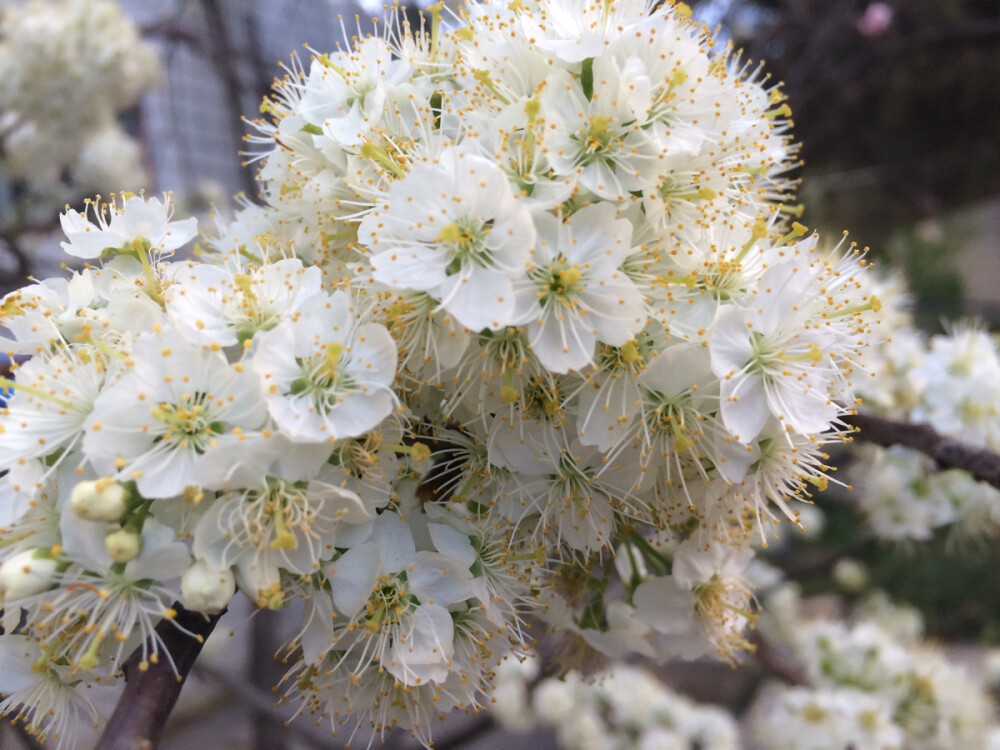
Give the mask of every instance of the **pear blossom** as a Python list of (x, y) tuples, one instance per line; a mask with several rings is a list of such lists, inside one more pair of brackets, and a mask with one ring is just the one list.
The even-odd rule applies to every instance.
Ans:
[[(255, 378), (249, 371), (229, 365), (220, 352), (192, 345), (171, 328), (139, 339), (133, 349), (135, 359), (132, 369), (108, 389), (102, 391), (86, 421), (83, 450), (102, 474), (135, 481), (144, 497), (163, 498), (179, 494), (191, 484), (220, 488), (236, 477), (254, 476), (262, 469), (254, 463), (269, 450), (263, 427), (267, 411)], [(220, 458), (237, 448), (242, 454), (242, 461), (232, 466)]]
[(513, 192), (503, 172), (489, 160), (464, 150), (449, 147), (436, 157), (433, 164), (419, 165), (392, 186), (386, 203), (365, 216), (359, 227), (359, 239), (371, 248), (375, 280), (396, 288), (427, 292), (462, 324), (473, 331), (501, 328), (511, 323), (515, 314), (513, 282), (525, 274), (535, 240), (535, 230), (530, 213)]
[(616, 211), (609, 203), (582, 209), (564, 220), (547, 215), (538, 219), (538, 241), (531, 258), (531, 270), (516, 286), (517, 320), (525, 325), (527, 337), (536, 356), (547, 369), (557, 373), (583, 368), (593, 360), (597, 340), (615, 346), (624, 345), (646, 325), (646, 315), (641, 293), (619, 268), (630, 248), (631, 228), (628, 222), (616, 218)]
[(86, 213), (70, 209), (59, 217), (68, 241), (61, 244), (63, 249), (72, 256), (89, 259), (100, 257), (107, 248), (131, 253), (141, 246), (144, 251), (151, 250), (161, 254), (169, 254), (189, 242), (197, 234), (197, 222), (194, 218), (171, 222), (172, 208), (169, 197), (164, 201), (154, 197), (147, 200), (139, 195), (123, 198), (121, 206), (113, 199), (110, 203), (93, 202), (89, 206), (94, 218), (89, 220)]
[(266, 398), (268, 411), (287, 437), (295, 442), (327, 442), (361, 435), (382, 421), (394, 409), (396, 398), (389, 389), (395, 377), (397, 351), (389, 333), (382, 325), (359, 321), (347, 293), (339, 292), (330, 295), (322, 294), (310, 298), (299, 314), (261, 335), (251, 363)]

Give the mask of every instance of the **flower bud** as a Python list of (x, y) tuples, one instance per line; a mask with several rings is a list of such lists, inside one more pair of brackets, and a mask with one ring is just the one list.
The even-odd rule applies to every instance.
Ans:
[(82, 519), (91, 521), (112, 522), (120, 520), (125, 513), (129, 497), (128, 492), (124, 486), (107, 478), (94, 481), (81, 481), (73, 488), (70, 499), (71, 506), (75, 514)]
[(5, 600), (16, 600), (46, 591), (53, 585), (57, 563), (52, 557), (36, 556), (36, 554), (45, 550), (39, 549), (26, 550), (15, 555), (0, 566), (0, 590)]
[(181, 576), (181, 595), (183, 603), (188, 609), (210, 615), (219, 613), (226, 607), (234, 595), (236, 589), (234, 577), (230, 568), (219, 569), (209, 565), (205, 560), (199, 559)]
[(141, 535), (133, 529), (127, 528), (122, 528), (111, 532), (106, 535), (105, 542), (107, 551), (114, 561), (120, 563), (128, 563), (139, 555), (142, 545)]
[(855, 594), (862, 592), (869, 584), (868, 572), (863, 564), (853, 559), (843, 558), (836, 563), (833, 570), (833, 578), (837, 585), (846, 593)]

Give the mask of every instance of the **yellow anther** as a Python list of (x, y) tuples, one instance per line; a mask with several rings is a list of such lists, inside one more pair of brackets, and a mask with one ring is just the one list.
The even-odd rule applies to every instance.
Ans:
[(205, 497), (204, 492), (195, 486), (189, 485), (185, 487), (183, 494), (183, 498), (185, 502), (196, 504), (200, 503)]
[(577, 266), (575, 266), (559, 271), (558, 275), (560, 280), (568, 287), (574, 286), (579, 283), (582, 277), (582, 273)]
[(810, 483), (814, 485), (819, 491), (826, 491), (828, 487), (829, 481), (828, 476), (822, 475), (818, 477), (813, 477), (809, 479)]
[(619, 349), (622, 361), (628, 364), (633, 364), (637, 362), (642, 361), (642, 357), (635, 343), (630, 340)]
[(265, 601), (267, 610), (275, 611), (280, 609), (283, 607), (284, 599), (283, 592), (279, 589), (279, 590), (267, 597)]
[(248, 298), (255, 299), (256, 297), (252, 289), (252, 278), (247, 274), (239, 274), (234, 277), (234, 282), (237, 288)]
[(411, 455), (415, 461), (420, 462), (424, 461), (430, 458), (431, 450), (426, 444), (418, 442), (412, 445)]
[(338, 342), (331, 342), (326, 345), (324, 357), (325, 361), (325, 368), (324, 375), (331, 379), (336, 376), (341, 357), (344, 351), (343, 345)]
[(457, 223), (452, 223), (442, 228), (439, 238), (441, 242), (452, 243), (459, 243), (466, 239), (466, 235), (458, 225)]

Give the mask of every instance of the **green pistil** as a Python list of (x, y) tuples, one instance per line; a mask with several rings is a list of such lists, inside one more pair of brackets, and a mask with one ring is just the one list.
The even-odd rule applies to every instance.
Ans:
[(583, 150), (580, 156), (580, 161), (584, 166), (608, 160), (608, 152), (618, 145), (618, 138), (615, 131), (612, 127), (613, 120), (607, 115), (596, 115), (591, 118), (589, 126), (585, 133), (576, 137)]
[(126, 253), (133, 255), (140, 261), (146, 281), (145, 290), (148, 296), (161, 306), (165, 307), (165, 300), (150, 263), (149, 255), (150, 245), (147, 239), (137, 238), (123, 248)]
[(287, 529), (285, 525), (283, 501), (279, 499), (276, 504), (276, 507), (272, 516), (274, 522), (275, 536), (270, 545), (271, 549), (278, 550), (293, 550), (297, 549), (298, 545), (296, 536)]
[(492, 225), (491, 221), (483, 222), (465, 219), (450, 223), (441, 230), (438, 240), (446, 247), (450, 260), (446, 270), (447, 275), (453, 275), (460, 272), (465, 265), (470, 262), (484, 266), (489, 254), (484, 249)]
[(39, 399), (59, 406), (64, 409), (72, 410), (74, 407), (72, 403), (54, 396), (43, 390), (20, 382), (16, 382), (7, 378), (0, 377), (0, 389), (7, 390), (13, 390), (15, 394), (19, 391), (34, 396)]
[(316, 57), (316, 60), (325, 67), (329, 68), (341, 76), (341, 78), (346, 81), (350, 80), (345, 70), (341, 67), (334, 63), (330, 59), (328, 54), (323, 54)]
[(167, 432), (162, 436), (164, 440), (175, 442), (183, 447), (192, 447), (199, 452), (203, 451), (204, 442), (210, 435), (224, 433), (224, 426), (218, 421), (208, 422), (204, 416), (204, 394), (196, 394), (192, 396), (184, 396), (182, 404), (172, 404), (162, 403), (152, 409), (151, 414), (153, 418), (167, 425)]
[(758, 219), (753, 225), (751, 231), (751, 236), (744, 245), (739, 254), (731, 261), (735, 264), (740, 264), (751, 248), (761, 239), (767, 236), (767, 225), (762, 219)]
[(544, 296), (547, 298), (558, 297), (565, 300), (576, 296), (580, 290), (580, 283), (584, 276), (577, 265), (568, 266), (564, 260), (560, 258), (550, 269), (548, 275), (548, 289)]
[(491, 77), (489, 71), (482, 69), (473, 71), (473, 76), (475, 80), (481, 84), (503, 105), (509, 105), (510, 101), (499, 91), (493, 82)]
[(780, 239), (775, 245), (775, 247), (779, 247), (783, 246), (792, 240), (805, 235), (808, 231), (807, 227), (798, 222), (793, 222), (791, 231)]
[(875, 295), (871, 295), (867, 303), (861, 303), (844, 307), (834, 312), (822, 314), (824, 318), (828, 319), (852, 315), (869, 311), (879, 312), (882, 307), (882, 303)]
[(395, 177), (400, 179), (404, 177), (406, 173), (384, 148), (377, 146), (371, 141), (366, 141), (361, 147), (361, 156), (366, 159), (374, 161), (386, 169)]

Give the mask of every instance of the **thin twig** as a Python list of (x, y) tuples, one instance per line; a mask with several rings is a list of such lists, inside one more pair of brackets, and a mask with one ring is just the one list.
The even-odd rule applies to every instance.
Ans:
[(844, 421), (850, 426), (855, 428), (854, 439), (887, 447), (899, 445), (916, 450), (930, 457), (943, 469), (960, 469), (968, 472), (976, 479), (1000, 489), (1000, 456), (993, 452), (940, 434), (930, 426), (865, 414), (857, 414), (844, 417)]
[(138, 647), (129, 657), (124, 666), (126, 686), (97, 746), (103, 750), (151, 750), (155, 747), (164, 726), (180, 694), (184, 681), (201, 650), (205, 640), (213, 630), (221, 614), (210, 617), (184, 609), (179, 603), (175, 603), (176, 617), (171, 620), (163, 620), (156, 626), (156, 633), (163, 647), (167, 649), (171, 659), (164, 658), (142, 670), (139, 665), (143, 662), (143, 646)]
[(331, 747), (329, 737), (320, 737), (304, 724), (292, 721), (292, 716), (276, 705), (272, 694), (263, 692), (246, 679), (206, 663), (197, 665), (196, 673), (217, 682), (233, 693), (259, 717), (265, 717), (275, 726), (281, 726), (282, 730), (314, 747), (321, 748)]

